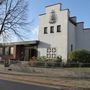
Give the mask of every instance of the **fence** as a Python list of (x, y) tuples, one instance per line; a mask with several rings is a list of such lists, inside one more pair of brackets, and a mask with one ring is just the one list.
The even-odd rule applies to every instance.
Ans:
[(50, 67), (48, 68), (57, 67), (90, 67), (90, 63), (71, 63), (73, 62), (69, 63), (58, 62), (48, 61), (44, 62), (43, 60), (43, 62), (37, 61), (32, 61), (28, 63), (30, 66), (35, 67)]
[[(18, 61), (10, 60), (10, 64), (16, 64), (21, 63), (22, 65), (23, 62), (29, 66), (34, 67), (42, 67), (49, 68), (62, 67), (90, 67), (90, 63), (81, 63), (69, 62), (65, 63), (61, 62), (47, 61)], [(5, 61), (0, 61), (0, 64), (5, 64)]]

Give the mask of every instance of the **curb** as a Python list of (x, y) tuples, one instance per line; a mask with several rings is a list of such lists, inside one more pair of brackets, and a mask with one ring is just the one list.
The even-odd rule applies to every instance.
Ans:
[(60, 78), (73, 79), (77, 80), (80, 79), (90, 79), (90, 77), (72, 77), (60, 76), (51, 76), (43, 74), (31, 73), (26, 73), (18, 72), (6, 71), (7, 72), (0, 71), (0, 75), (1, 74), (14, 75), (15, 75), (19, 76), (17, 75), (22, 76), (30, 76), (37, 77), (35, 76), (40, 77), (46, 77), (50, 78), (48, 77), (53, 78)]
[[(88, 88), (76, 87), (63, 85), (58, 85), (49, 83), (45, 83), (44, 81), (44, 83), (35, 81), (30, 80), (32, 81), (28, 80), (17, 79), (5, 78), (4, 76), (4, 80), (15, 81), (16, 82), (28, 84), (35, 84), (36, 85), (50, 87), (55, 88), (55, 90), (61, 90), (59, 89), (64, 90), (90, 90), (90, 88)], [(0, 79), (2, 78), (3, 79), (1, 76)]]

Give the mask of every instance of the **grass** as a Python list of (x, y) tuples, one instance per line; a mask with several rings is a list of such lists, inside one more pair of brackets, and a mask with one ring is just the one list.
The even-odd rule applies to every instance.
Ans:
[(87, 72), (85, 73), (90, 73), (90, 68), (82, 67), (78, 68), (64, 68), (67, 70), (78, 72), (83, 72), (81, 73), (85, 72), (83, 73)]

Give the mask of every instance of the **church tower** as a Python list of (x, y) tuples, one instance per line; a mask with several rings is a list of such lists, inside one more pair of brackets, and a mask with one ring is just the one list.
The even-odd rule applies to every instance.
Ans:
[(69, 11), (67, 10), (61, 10), (61, 4), (59, 3), (60, 4), (49, 5), (51, 6), (46, 6), (45, 11), (45, 13), (40, 15), (39, 18), (39, 40), (40, 42), (38, 48), (38, 56), (44, 56), (48, 58), (55, 58), (59, 56), (60, 57), (62, 57), (64, 63), (65, 62), (66, 62), (68, 54), (68, 21)]

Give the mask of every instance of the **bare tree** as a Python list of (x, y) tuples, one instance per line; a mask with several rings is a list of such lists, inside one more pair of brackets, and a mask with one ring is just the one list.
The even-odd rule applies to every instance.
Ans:
[(2, 4), (4, 0), (0, 0), (0, 4)]
[(28, 0), (0, 0), (0, 37), (6, 38), (7, 40), (11, 40), (10, 39), (15, 37), (16, 36), (20, 38), (21, 39), (23, 39), (26, 31), (28, 29), (25, 28), (27, 24), (28, 25), (26, 18), (26, 14), (27, 8), (28, 5), (26, 1)]

